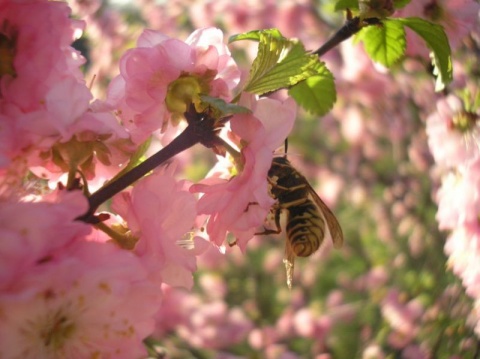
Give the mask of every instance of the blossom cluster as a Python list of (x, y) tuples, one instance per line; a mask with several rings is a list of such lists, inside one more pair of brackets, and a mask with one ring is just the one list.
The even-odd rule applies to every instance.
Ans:
[[(480, 160), (479, 133), (480, 108), (478, 98), (473, 100), (466, 91), (463, 96), (452, 94), (438, 100), (437, 105), (437, 110), (427, 118), (427, 130), (429, 145), (436, 163), (442, 174), (441, 185), (437, 193), (438, 208), (437, 217), (440, 229), (451, 231), (445, 245), (445, 250), (449, 258), (449, 265), (452, 269), (462, 280), (468, 294), (475, 299), (475, 308), (479, 309), (480, 301), (480, 289), (478, 280), (480, 272), (479, 261), (480, 257), (479, 244), (480, 224), (479, 220), (480, 208)], [(477, 316), (476, 332), (480, 334), (480, 321)]]
[[(84, 218), (92, 209), (87, 196), (130, 165), (144, 153), (146, 143), (165, 146), (186, 126), (184, 114), (192, 106), (203, 114), (202, 95), (230, 101), (240, 78), (240, 72), (225, 43), (222, 31), (213, 27), (196, 30), (184, 42), (148, 28), (139, 36), (136, 46), (122, 54), (119, 65), (119, 73), (110, 83), (105, 99), (95, 99), (81, 71), (85, 58), (70, 45), (85, 31), (85, 22), (72, 19), (70, 9), (65, 2), (33, 1), (3, 1), (0, 5), (0, 143), (0, 252), (2, 273), (0, 277), (0, 358), (93, 358), (132, 358), (146, 356), (144, 341), (162, 322), (162, 285), (192, 288), (197, 257), (210, 247), (220, 250), (228, 232), (236, 236), (243, 249), (269, 212), (272, 202), (267, 189), (267, 174), (276, 148), (281, 145), (293, 126), (296, 110), (293, 100), (260, 99), (246, 94), (239, 103), (250, 112), (234, 115), (220, 133), (231, 154), (218, 153), (219, 162), (200, 183), (177, 179), (175, 163), (157, 169), (116, 195), (101, 215), (90, 221)], [(245, 336), (233, 329), (231, 335)], [(214, 330), (222, 330), (219, 322)]]

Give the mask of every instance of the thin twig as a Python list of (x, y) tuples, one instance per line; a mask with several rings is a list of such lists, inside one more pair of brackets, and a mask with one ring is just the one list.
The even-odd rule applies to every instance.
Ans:
[(347, 20), (343, 27), (338, 30), (328, 41), (313, 53), (321, 57), (330, 50), (338, 45), (355, 34), (363, 28), (363, 27), (371, 25), (376, 25), (381, 23), (380, 19), (376, 18), (367, 18), (362, 20), (358, 17), (354, 17)]

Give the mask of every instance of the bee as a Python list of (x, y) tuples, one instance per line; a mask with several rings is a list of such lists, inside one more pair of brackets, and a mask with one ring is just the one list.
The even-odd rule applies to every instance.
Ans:
[(344, 241), (342, 229), (336, 217), (328, 207), (317, 194), (303, 175), (295, 169), (285, 156), (283, 157), (274, 157), (271, 167), (268, 173), (268, 180), (270, 184), (270, 196), (277, 201), (272, 208), (276, 229), (270, 229), (264, 228), (264, 232), (256, 234), (264, 234), (281, 233), (280, 218), (282, 212), (287, 212), (286, 225), (286, 240), (284, 264), (286, 268), (287, 285), (291, 290), (295, 256), (308, 257), (318, 250), (324, 239), (327, 224), (335, 248), (340, 248)]

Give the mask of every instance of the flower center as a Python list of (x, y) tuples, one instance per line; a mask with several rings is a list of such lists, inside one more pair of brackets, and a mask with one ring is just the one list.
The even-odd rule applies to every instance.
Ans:
[(470, 112), (466, 111), (462, 111), (455, 115), (452, 120), (452, 123), (455, 129), (463, 133), (465, 133), (471, 131), (476, 125), (478, 118), (477, 114)]
[(183, 116), (183, 115), (191, 104), (197, 105), (196, 107), (201, 108), (200, 104), (201, 102), (200, 95), (205, 94), (209, 94), (210, 90), (210, 83), (216, 75), (216, 72), (208, 70), (200, 76), (189, 74), (183, 74), (176, 80), (169, 84), (165, 101), (168, 109), (174, 116), (177, 115)]
[(75, 331), (75, 326), (73, 322), (60, 310), (59, 310), (46, 320), (45, 324), (40, 333), (40, 335), (45, 346), (55, 351), (62, 348), (67, 340), (71, 338)]
[(169, 111), (173, 113), (185, 113), (190, 103), (199, 103), (199, 95), (203, 92), (201, 84), (198, 78), (188, 75), (190, 76), (183, 76), (169, 84), (167, 92), (166, 100), (166, 104)]

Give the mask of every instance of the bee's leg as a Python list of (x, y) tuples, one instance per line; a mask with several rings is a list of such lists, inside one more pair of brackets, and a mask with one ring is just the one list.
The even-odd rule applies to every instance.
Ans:
[(281, 233), (280, 218), (281, 211), (278, 207), (275, 211), (275, 221), (276, 229), (267, 229), (265, 226), (263, 232), (255, 233), (255, 235), (262, 235), (273, 234), (277, 234)]
[(244, 211), (244, 212), (248, 212), (250, 206), (253, 205), (258, 205), (258, 202), (249, 202), (247, 205), (247, 206)]
[[(247, 212), (248, 211), (250, 206), (253, 205), (258, 205), (258, 202), (249, 202), (246, 207), (244, 211), (245, 212)], [(228, 243), (228, 246), (231, 247), (235, 247), (233, 246), (237, 245), (237, 241), (236, 239), (234, 240), (233, 241)]]

